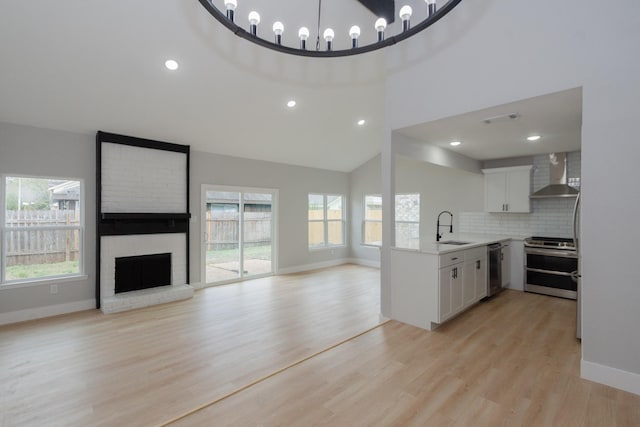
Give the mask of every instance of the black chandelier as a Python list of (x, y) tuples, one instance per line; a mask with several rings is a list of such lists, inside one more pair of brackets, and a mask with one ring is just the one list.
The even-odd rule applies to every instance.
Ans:
[(300, 43), (299, 47), (291, 47), (282, 44), (282, 34), (285, 26), (277, 20), (273, 25), (274, 41), (272, 42), (257, 36), (257, 28), (260, 22), (260, 15), (255, 11), (251, 11), (248, 16), (249, 30), (246, 30), (235, 23), (235, 12), (237, 5), (237, 0), (223, 0), (226, 9), (224, 13), (219, 8), (213, 4), (213, 0), (198, 0), (202, 5), (213, 17), (238, 36), (266, 48), (292, 55), (312, 57), (338, 57), (355, 55), (380, 49), (395, 44), (412, 36), (428, 28), (447, 14), (463, 0), (449, 0), (439, 8), (435, 0), (425, 0), (426, 6), (426, 17), (416, 25), (412, 26), (411, 21), (412, 11), (410, 6), (403, 6), (400, 10), (399, 16), (402, 21), (402, 32), (389, 37), (385, 37), (385, 30), (388, 24), (384, 18), (378, 18), (375, 22), (374, 27), (377, 33), (377, 41), (360, 47), (357, 42), (360, 35), (360, 28), (354, 25), (350, 28), (348, 33), (351, 40), (351, 49), (333, 50), (334, 31), (330, 28), (325, 29), (323, 36), (325, 43), (325, 48), (321, 49), (320, 36), (320, 19), (322, 0), (318, 1), (318, 20), (317, 37), (315, 49), (308, 49), (307, 43), (310, 33), (307, 27), (301, 27), (298, 32), (298, 36)]

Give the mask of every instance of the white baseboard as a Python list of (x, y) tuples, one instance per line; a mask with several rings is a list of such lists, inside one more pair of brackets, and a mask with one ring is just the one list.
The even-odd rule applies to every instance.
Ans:
[(348, 264), (354, 264), (377, 268), (380, 268), (380, 262), (368, 260), (352, 258), (344, 258), (323, 262), (278, 269), (277, 275), (285, 274), (289, 274), (325, 268)]
[(0, 325), (2, 325), (30, 320), (37, 319), (86, 310), (95, 309), (96, 303), (95, 299), (89, 299), (91, 300), (85, 300), (30, 309), (19, 310), (5, 313), (0, 313)]
[(634, 373), (587, 361), (581, 359), (581, 377), (585, 379), (603, 384), (622, 390), (638, 395), (640, 395), (640, 374)]
[(284, 268), (280, 268), (276, 274), (289, 274), (307, 271), (324, 268), (332, 267), (349, 263), (348, 259), (338, 259), (334, 260), (303, 265), (292, 267)]
[(365, 259), (351, 258), (352, 259), (348, 259), (348, 262), (353, 264), (371, 267), (380, 269), (381, 265), (380, 261), (369, 260)]

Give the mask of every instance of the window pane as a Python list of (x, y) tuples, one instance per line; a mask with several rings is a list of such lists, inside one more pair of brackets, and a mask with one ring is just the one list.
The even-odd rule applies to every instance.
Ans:
[(340, 245), (344, 244), (343, 233), (343, 221), (328, 221), (328, 243), (331, 245)]
[(365, 221), (364, 226), (364, 234), (363, 241), (365, 244), (374, 245), (380, 246), (382, 239), (382, 222), (377, 222)]
[(6, 206), (5, 219), (6, 226), (10, 227), (80, 225), (80, 181), (17, 177), (7, 177), (5, 191)]
[(79, 265), (80, 235), (80, 230), (76, 229), (66, 230), (43, 230), (35, 228), (30, 230), (15, 230), (7, 229), (5, 233), (6, 261), (6, 268), (5, 277), (7, 281), (12, 280), (27, 279), (61, 275), (76, 274), (80, 273)]
[(400, 223), (396, 222), (396, 247), (402, 248), (415, 249), (419, 249), (419, 224), (415, 223)]
[(399, 222), (402, 221), (420, 222), (420, 194), (397, 194), (395, 198), (395, 220)]
[(343, 200), (342, 196), (337, 196), (327, 195), (327, 214), (328, 220), (343, 220), (343, 213), (342, 204)]
[(382, 196), (374, 196), (367, 195), (365, 198), (365, 220), (382, 220)]
[(324, 219), (324, 195), (309, 194), (308, 199), (308, 220), (320, 220)]
[(313, 247), (324, 246), (324, 222), (318, 222), (309, 222), (308, 235), (309, 247)]

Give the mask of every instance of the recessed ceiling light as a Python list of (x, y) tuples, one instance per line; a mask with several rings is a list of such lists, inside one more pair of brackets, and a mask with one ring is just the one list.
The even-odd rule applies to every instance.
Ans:
[(357, 121), (357, 124), (358, 126), (362, 126), (367, 122), (363, 119), (361, 119)]
[(452, 146), (457, 146), (461, 145), (461, 142), (459, 141), (453, 141), (449, 143)]
[(542, 137), (538, 135), (532, 135), (527, 138), (528, 141), (536, 141), (540, 139)]
[(287, 103), (287, 107), (291, 108), (295, 107), (296, 103), (296, 101), (294, 100), (289, 100)]
[(165, 61), (165, 67), (170, 70), (173, 71), (178, 69), (179, 68), (179, 64), (175, 60), (169, 59), (170, 60)]

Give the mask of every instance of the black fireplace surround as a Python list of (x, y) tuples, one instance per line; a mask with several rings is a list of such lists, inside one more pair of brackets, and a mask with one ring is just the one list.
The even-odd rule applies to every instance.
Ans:
[[(96, 253), (96, 269), (100, 272), (101, 256), (101, 237), (108, 236), (143, 235), (147, 234), (180, 233), (185, 235), (186, 265), (186, 283), (189, 283), (189, 220), (191, 215), (188, 211), (189, 203), (189, 178), (190, 150), (189, 146), (98, 131), (96, 135)], [(154, 150), (161, 150), (181, 153), (186, 156), (186, 186), (184, 190), (185, 204), (185, 212), (102, 212), (102, 147), (103, 143), (119, 144)], [(115, 293), (119, 293), (172, 284), (171, 254), (153, 254), (149, 255), (116, 258)], [(96, 279), (96, 309), (101, 307), (101, 291), (100, 274)]]

